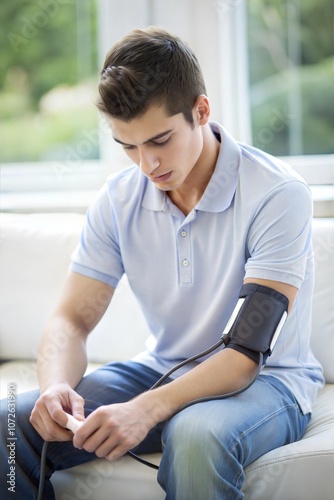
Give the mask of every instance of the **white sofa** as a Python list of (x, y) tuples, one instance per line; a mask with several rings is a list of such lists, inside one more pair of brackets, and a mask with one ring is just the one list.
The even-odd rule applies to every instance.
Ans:
[[(0, 281), (1, 285), (0, 308), (0, 366), (1, 396), (6, 397), (7, 385), (15, 382), (18, 393), (37, 386), (34, 358), (43, 326), (59, 295), (72, 252), (78, 240), (83, 220), (83, 214), (0, 214)], [(314, 248), (316, 268), (316, 285), (314, 297), (313, 346), (316, 355), (323, 365), (327, 384), (320, 393), (314, 408), (314, 413), (304, 437), (301, 441), (270, 452), (246, 468), (244, 491), (246, 500), (332, 500), (334, 496), (334, 259), (334, 219), (314, 219)], [(164, 498), (163, 492), (156, 482), (156, 472), (126, 456), (112, 464), (103, 459), (98, 459), (92, 463), (54, 474), (53, 478), (57, 499), (130, 500), (158, 500)], [(124, 279), (117, 290), (111, 305), (89, 341), (89, 370), (95, 365), (114, 360), (127, 359), (140, 350), (147, 334), (145, 323), (140, 310)], [(147, 458), (159, 463), (159, 453)]]

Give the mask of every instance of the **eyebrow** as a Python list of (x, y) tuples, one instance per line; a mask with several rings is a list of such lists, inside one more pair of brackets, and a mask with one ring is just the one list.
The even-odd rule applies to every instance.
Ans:
[[(146, 140), (143, 144), (147, 144), (148, 143), (156, 140), (166, 135), (171, 132), (172, 132), (172, 129), (169, 129)], [(113, 136), (114, 141), (125, 146), (132, 146), (131, 144), (125, 143)]]

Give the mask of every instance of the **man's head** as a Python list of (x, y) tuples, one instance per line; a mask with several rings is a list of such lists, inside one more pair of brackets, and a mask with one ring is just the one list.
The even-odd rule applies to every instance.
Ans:
[(107, 55), (101, 74), (99, 88), (100, 98), (97, 105), (102, 112), (114, 118), (128, 122), (143, 115), (152, 106), (163, 106), (166, 110), (167, 114), (172, 116), (182, 112), (187, 122), (193, 125), (193, 107), (198, 96), (206, 93), (202, 72), (195, 55), (187, 45), (177, 37), (170, 34), (161, 28), (152, 27), (144, 30), (133, 30), (113, 46)]

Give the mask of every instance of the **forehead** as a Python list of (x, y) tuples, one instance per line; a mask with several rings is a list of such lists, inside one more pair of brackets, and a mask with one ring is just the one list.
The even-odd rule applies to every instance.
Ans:
[(151, 106), (143, 115), (128, 122), (108, 116), (107, 115), (106, 119), (110, 127), (114, 138), (123, 143), (136, 145), (142, 144), (154, 137), (167, 131), (178, 129), (183, 125), (187, 123), (186, 122), (182, 113), (177, 114), (169, 117), (164, 107)]

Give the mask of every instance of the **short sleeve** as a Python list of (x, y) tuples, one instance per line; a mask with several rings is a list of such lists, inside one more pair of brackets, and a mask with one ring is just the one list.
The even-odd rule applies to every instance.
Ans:
[(108, 184), (102, 188), (93, 204), (89, 209), (87, 213), (79, 244), (74, 252), (72, 256), (71, 270), (78, 273), (101, 281), (115, 288), (124, 272), (119, 246), (117, 222), (114, 215), (112, 203), (108, 189)]
[(312, 195), (307, 185), (301, 181), (295, 180), (283, 184), (267, 195), (259, 207), (250, 226), (247, 241), (247, 250), (248, 256), (245, 267), (245, 278), (256, 278), (273, 280), (283, 282), (300, 288), (301, 284), (304, 279), (307, 259), (311, 256), (311, 235), (313, 208)]

